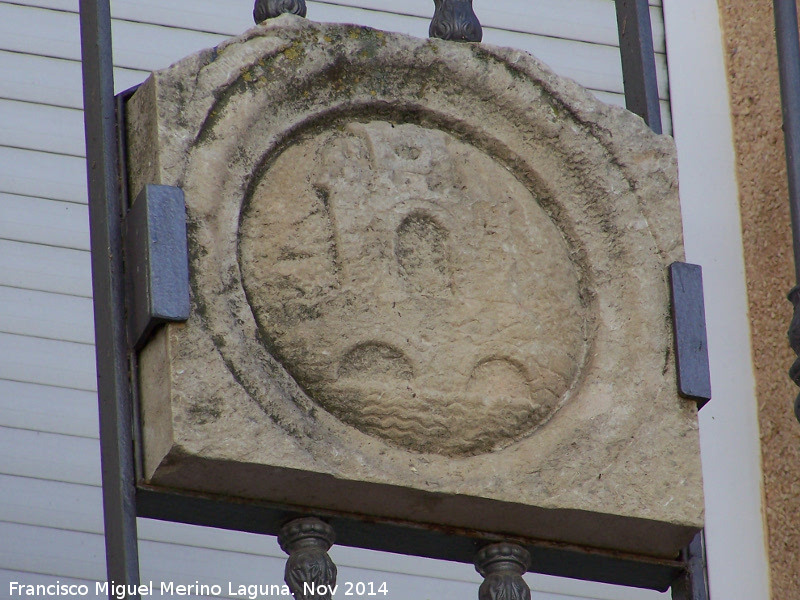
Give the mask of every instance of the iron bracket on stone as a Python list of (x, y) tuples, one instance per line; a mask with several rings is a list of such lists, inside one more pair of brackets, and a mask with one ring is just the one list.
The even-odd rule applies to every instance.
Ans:
[(697, 401), (699, 410), (711, 399), (711, 386), (703, 291), (702, 270), (699, 265), (676, 262), (669, 266), (671, 289), (672, 314), (675, 343), (677, 378), (679, 394), (685, 398)]
[(461, 42), (480, 42), (482, 38), (482, 27), (472, 8), (472, 0), (434, 0), (435, 10), (429, 29), (429, 37)]
[(186, 227), (186, 215), (183, 191), (178, 187), (149, 184), (143, 188), (124, 219), (125, 270), (128, 288), (128, 333), (130, 346), (136, 349), (142, 347), (157, 325), (167, 322), (178, 322), (188, 320), (190, 309), (189, 273)]
[(285, 13), (291, 13), (302, 17), (306, 17), (307, 9), (305, 0), (256, 0), (253, 12), (253, 17), (256, 25), (268, 19), (277, 17)]
[(503, 542), (486, 546), (480, 550), (476, 556), (474, 564), (476, 569), (484, 578), (479, 590), (479, 600), (531, 600), (531, 593), (529, 587), (521, 576), (529, 570), (531, 563), (531, 554), (524, 548), (516, 544)]
[(331, 600), (336, 585), (337, 569), (327, 552), (335, 541), (335, 530), (328, 524), (315, 517), (306, 517), (293, 520), (282, 527), (278, 539), (281, 549), (289, 555), (285, 569), (285, 581), (296, 600)]

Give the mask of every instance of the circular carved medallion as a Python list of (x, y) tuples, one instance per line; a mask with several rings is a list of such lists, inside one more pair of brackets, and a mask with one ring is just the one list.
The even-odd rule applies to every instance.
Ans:
[(564, 237), (530, 192), (508, 170), (480, 150), (441, 130), (373, 120), (305, 137), (274, 158), (246, 200), (239, 231), (239, 258), (243, 286), (265, 344), (311, 399), (340, 420), (368, 434), (413, 451), (465, 456), (496, 449), (539, 428), (558, 408), (578, 375), (585, 355), (585, 311), (577, 272)]

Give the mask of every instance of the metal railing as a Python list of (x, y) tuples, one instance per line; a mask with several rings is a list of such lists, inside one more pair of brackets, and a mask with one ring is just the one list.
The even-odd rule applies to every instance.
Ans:
[[(344, 545), (473, 563), (486, 578), (480, 598), (496, 598), (495, 589), (505, 588), (512, 598), (531, 598), (521, 575), (530, 568), (542, 573), (662, 590), (672, 585), (675, 600), (704, 600), (708, 598), (701, 535), (678, 560), (661, 560), (590, 551), (554, 544), (491, 543), (455, 529), (409, 528), (400, 523), (366, 523), (349, 516), (329, 516), (325, 522), (281, 508), (188, 494), (170, 493), (136, 483), (133, 435), (133, 400), (129, 379), (130, 355), (126, 340), (122, 218), (126, 208), (121, 193), (120, 138), (118, 126), (123, 103), (114, 97), (110, 0), (80, 0), (80, 13), (94, 302), (107, 567), (109, 581), (135, 588), (139, 583), (137, 516), (276, 535), (292, 561), (318, 561), (329, 578), (336, 573), (326, 554), (335, 537)], [(648, 0), (616, 0), (627, 108), (643, 117), (654, 131), (661, 133), (661, 124)], [(461, 42), (480, 42), (483, 32), (470, 0), (434, 0), (434, 10), (429, 36)], [(253, 15), (256, 23), (289, 12), (302, 16), (306, 14), (305, 0), (256, 0)], [(315, 549), (298, 559), (300, 547)]]

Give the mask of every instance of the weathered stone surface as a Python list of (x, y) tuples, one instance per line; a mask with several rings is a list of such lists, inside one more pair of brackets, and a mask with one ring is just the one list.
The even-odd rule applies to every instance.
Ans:
[(282, 152), (257, 184), (242, 215), (239, 252), (242, 282), (260, 330), (274, 355), (311, 398), (342, 421), (403, 449), (452, 455), (473, 454), (502, 447), (537, 428), (550, 417), (575, 380), (585, 355), (586, 308), (581, 301), (578, 275), (562, 235), (532, 195), (514, 176), (484, 153), (444, 132), (414, 125), (373, 122), (348, 124), (340, 131), (327, 131)]
[(153, 75), (129, 102), (130, 196), (147, 182), (181, 186), (186, 194), (193, 310), (188, 324), (166, 326), (140, 354), (145, 473), (150, 483), (421, 522), (428, 522), (670, 557), (702, 526), (702, 493), (695, 407), (677, 397), (666, 276), (668, 264), (683, 257), (674, 150), (670, 137), (653, 135), (636, 116), (600, 103), (573, 83), (559, 78), (522, 51), (411, 38), (351, 26), (317, 25), (287, 15)]

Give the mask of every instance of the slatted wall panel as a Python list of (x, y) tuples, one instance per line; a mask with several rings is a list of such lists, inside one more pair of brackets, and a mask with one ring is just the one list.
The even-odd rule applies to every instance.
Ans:
[[(0, 597), (6, 596), (10, 580), (28, 583), (89, 583), (105, 579), (94, 357), (78, 15), (78, 0), (0, 0)], [(484, 42), (528, 49), (560, 73), (576, 79), (606, 101), (624, 105), (613, 0), (475, 0), (485, 31)], [(212, 45), (251, 26), (252, 0), (117, 0), (112, 2), (117, 90), (123, 90), (142, 81), (149, 70), (161, 68), (195, 50)], [(139, 519), (142, 579), (218, 583), (227, 591), (227, 581), (280, 583), (284, 557), (273, 538)], [(479, 578), (470, 567), (408, 557), (401, 558), (338, 547), (332, 551), (343, 581), (388, 581), (391, 599), (459, 599), (476, 597)], [(432, 6), (431, 0), (310, 0), (308, 18), (320, 21), (352, 22), (426, 37)], [(657, 593), (528, 575), (538, 600), (589, 598), (608, 600), (639, 600), (663, 598)], [(651, 5), (656, 45), (662, 103), (667, 131), (669, 115), (662, 13), (659, 0)]]

